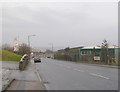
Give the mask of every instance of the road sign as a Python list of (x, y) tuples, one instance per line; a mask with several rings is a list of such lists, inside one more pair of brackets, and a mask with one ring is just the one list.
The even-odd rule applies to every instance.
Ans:
[(100, 60), (100, 56), (94, 56), (94, 60)]

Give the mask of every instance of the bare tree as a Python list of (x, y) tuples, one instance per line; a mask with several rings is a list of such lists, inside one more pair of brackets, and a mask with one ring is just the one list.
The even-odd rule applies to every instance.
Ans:
[(104, 39), (101, 47), (101, 61), (106, 63), (107, 65), (108, 63), (109, 54), (108, 51), (108, 43), (106, 39)]
[(27, 54), (29, 54), (30, 48), (27, 44), (24, 43), (19, 46), (18, 54), (22, 55)]

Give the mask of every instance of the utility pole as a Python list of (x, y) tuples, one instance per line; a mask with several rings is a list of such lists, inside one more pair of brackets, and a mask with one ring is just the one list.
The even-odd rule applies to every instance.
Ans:
[(51, 54), (51, 58), (53, 58), (53, 53), (54, 55), (53, 51), (54, 53), (53, 48), (53, 43), (49, 43), (50, 46), (51, 44), (51, 50), (52, 50)]
[(52, 45), (52, 53), (53, 51), (53, 43)]
[(53, 43), (49, 43), (50, 46), (51, 44), (51, 49), (53, 53)]

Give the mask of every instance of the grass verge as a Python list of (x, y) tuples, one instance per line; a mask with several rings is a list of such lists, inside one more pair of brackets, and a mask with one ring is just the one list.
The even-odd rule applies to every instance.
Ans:
[[(5, 61), (16, 61), (17, 62), (18, 60), (19, 62), (22, 56), (9, 51), (5, 50), (0, 50), (0, 60)], [(2, 54), (2, 55), (1, 56), (1, 54)]]

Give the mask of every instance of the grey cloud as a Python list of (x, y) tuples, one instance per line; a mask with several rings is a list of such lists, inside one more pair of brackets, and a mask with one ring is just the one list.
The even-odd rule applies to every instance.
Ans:
[(4, 42), (12, 42), (15, 37), (19, 35), (19, 38), (22, 39), (21, 41), (27, 42), (27, 36), (30, 34), (36, 34), (36, 37), (32, 38), (31, 39), (31, 43), (35, 46), (48, 46), (48, 43), (52, 43), (56, 46), (67, 46), (86, 45), (92, 45), (101, 44), (102, 40), (105, 38), (109, 40), (112, 44), (117, 44), (117, 36), (116, 36), (118, 31), (117, 28), (117, 3), (43, 3), (45, 4), (37, 3), (39, 4), (34, 3), (32, 4), (23, 4), (13, 7), (4, 6), (3, 9), (3, 18), (2, 16), (3, 22), (3, 38)]

